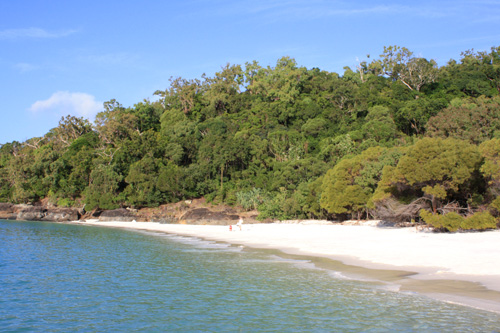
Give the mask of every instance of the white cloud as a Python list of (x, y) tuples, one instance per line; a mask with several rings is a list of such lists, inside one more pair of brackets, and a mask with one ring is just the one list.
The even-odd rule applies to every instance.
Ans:
[(33, 112), (47, 112), (63, 116), (70, 115), (91, 119), (99, 112), (103, 110), (103, 103), (95, 100), (94, 96), (84, 93), (77, 92), (73, 93), (65, 91), (58, 91), (49, 98), (45, 100), (37, 101), (31, 105), (30, 110)]
[(72, 34), (76, 32), (76, 30), (66, 30), (54, 32), (50, 32), (46, 30), (39, 28), (26, 28), (22, 29), (8, 29), (0, 31), (0, 39), (7, 39), (30, 38), (56, 38), (65, 37)]

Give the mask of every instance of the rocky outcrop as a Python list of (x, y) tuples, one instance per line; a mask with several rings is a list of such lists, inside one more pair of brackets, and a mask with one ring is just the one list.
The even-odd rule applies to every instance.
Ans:
[(197, 208), (195, 209), (189, 210), (179, 219), (179, 223), (192, 224), (211, 224), (226, 225), (235, 224), (240, 217), (231, 210), (221, 211), (212, 211), (207, 208)]
[(186, 207), (179, 204), (170, 204), (168, 205), (163, 205), (158, 207), (152, 208), (143, 208), (138, 210), (137, 214), (138, 218), (137, 221), (147, 221), (160, 223), (167, 224), (173, 224), (178, 223), (178, 217), (182, 215), (186, 211)]
[(248, 212), (238, 212), (230, 207), (222, 205), (216, 206), (208, 204), (203, 199), (197, 199), (170, 204), (168, 204), (153, 208), (145, 208), (139, 209), (123, 208), (111, 210), (91, 212), (91, 214), (81, 215), (84, 213), (72, 208), (64, 208), (48, 207), (48, 205), (42, 203), (38, 205), (15, 205), (8, 203), (0, 203), (0, 219), (7, 219), (37, 221), (55, 221), (59, 222), (74, 221), (79, 219), (98, 218), (100, 222), (110, 222), (114, 221), (125, 222), (130, 222), (134, 221), (143, 222), (153, 222), (174, 224), (178, 223), (183, 224), (226, 225), (236, 224), (239, 218), (239, 213), (244, 219), (245, 223), (256, 223), (261, 222), (256, 220), (256, 213)]
[(79, 219), (79, 214), (77, 210), (76, 209), (66, 208), (51, 208), (53, 209), (48, 209), (45, 211), (45, 215), (42, 219), (42, 220), (47, 221), (55, 221), (60, 222), (71, 221), (75, 221)]
[(39, 207), (27, 207), (29, 208), (25, 208), (18, 212), (17, 216), (17, 220), (36, 221), (41, 221), (45, 215), (46, 210), (43, 209), (45, 208)]
[(50, 208), (39, 206), (23, 205), (25, 204), (16, 205), (8, 203), (0, 203), (0, 219), (33, 221), (46, 221), (65, 222), (78, 220), (80, 216), (78, 210), (71, 208)]
[(131, 222), (138, 219), (137, 215), (133, 212), (124, 208), (119, 208), (121, 209), (110, 210), (104, 211), (100, 214), (99, 219), (100, 222), (110, 222), (114, 221), (123, 222)]
[(15, 207), (13, 204), (7, 203), (0, 203), (0, 219), (2, 219), (15, 220), (17, 217), (17, 212), (15, 211)]
[(16, 220), (37, 221), (46, 221), (63, 222), (74, 221), (79, 219), (79, 214), (76, 209), (68, 208), (47, 208), (40, 206), (32, 206), (30, 207), (26, 207), (19, 210), (16, 215)]
[(224, 225), (235, 224), (239, 217), (232, 210), (220, 211), (213, 211), (207, 208), (186, 209), (181, 216), (176, 216), (169, 211), (157, 210), (153, 212), (150, 210), (142, 210), (138, 211), (122, 208), (113, 210), (103, 211), (99, 217), (99, 222), (110, 222), (115, 221), (122, 222), (143, 221), (147, 221), (163, 223), (203, 224), (214, 224)]

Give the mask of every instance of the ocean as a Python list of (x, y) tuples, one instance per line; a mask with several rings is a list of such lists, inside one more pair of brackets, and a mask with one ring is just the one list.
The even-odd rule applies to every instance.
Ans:
[(348, 279), (339, 272), (316, 268), (310, 261), (290, 259), (275, 251), (259, 250), (168, 234), (70, 224), (9, 221), (0, 220), (0, 332), (226, 332), (500, 332), (500, 314), (435, 300), (415, 293), (398, 292), (379, 283)]

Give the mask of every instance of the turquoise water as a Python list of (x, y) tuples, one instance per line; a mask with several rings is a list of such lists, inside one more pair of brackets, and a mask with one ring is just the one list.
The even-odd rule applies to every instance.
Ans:
[(77, 225), (35, 222), (0, 221), (0, 332), (128, 332), (133, 331), (232, 332), (383, 332), (392, 331), (415, 332), (498, 332), (500, 327), (500, 315), (457, 305), (441, 302), (417, 295), (394, 292), (366, 282), (344, 279), (334, 272), (316, 269), (305, 261), (288, 260), (266, 251), (248, 250), (238, 247), (179, 236)]

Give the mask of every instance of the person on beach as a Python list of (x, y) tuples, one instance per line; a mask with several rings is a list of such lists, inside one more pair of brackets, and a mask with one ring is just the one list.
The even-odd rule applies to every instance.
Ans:
[(239, 220), (237, 224), (238, 228), (239, 226), (240, 231), (242, 231), (243, 218), (240, 216)]

